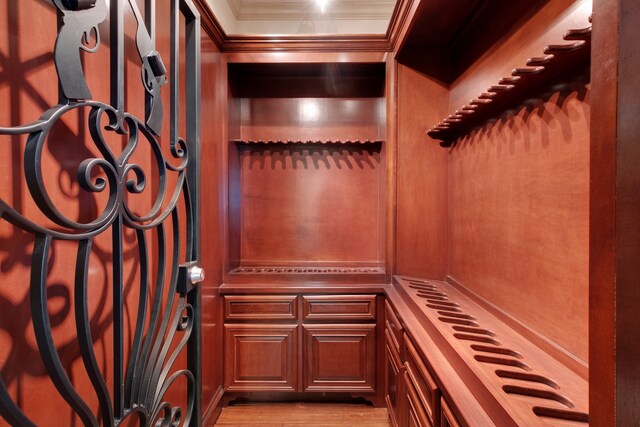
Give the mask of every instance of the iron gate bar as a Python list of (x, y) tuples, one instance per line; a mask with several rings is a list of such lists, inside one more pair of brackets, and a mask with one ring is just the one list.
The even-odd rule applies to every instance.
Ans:
[[(27, 135), (23, 164), (25, 179), (31, 196), (39, 210), (57, 226), (53, 229), (36, 223), (0, 199), (0, 218), (33, 235), (35, 240), (29, 288), (32, 317), (37, 345), (48, 375), (61, 396), (86, 426), (117, 425), (136, 415), (142, 425), (152, 425), (156, 420), (162, 425), (201, 425), (201, 288), (188, 282), (190, 275), (183, 273), (196, 262), (200, 253), (199, 224), (200, 176), (200, 17), (191, 0), (170, 0), (171, 40), (170, 153), (181, 162), (176, 166), (165, 157), (157, 139), (163, 122), (159, 91), (166, 81), (166, 70), (155, 47), (156, 33), (156, 0), (145, 0), (144, 20), (135, 0), (128, 0), (138, 24), (136, 41), (142, 65), (142, 79), (145, 92), (145, 122), (124, 111), (124, 0), (112, 0), (109, 11), (105, 0), (51, 0), (58, 12), (58, 32), (53, 55), (59, 82), (59, 103), (43, 113), (40, 119), (30, 124), (0, 129), (0, 135)], [(59, 211), (50, 197), (42, 171), (42, 152), (53, 126), (68, 112), (90, 108), (87, 124), (91, 138), (103, 158), (87, 158), (78, 165), (78, 183), (84, 191), (92, 193), (108, 192), (107, 203), (95, 219), (85, 223), (72, 220)], [(99, 419), (92, 411), (74, 387), (61, 361), (54, 343), (47, 302), (47, 284), (49, 252), (56, 240), (78, 242), (73, 289), (76, 333), (83, 364), (99, 402)], [(89, 267), (94, 238), (111, 229), (113, 289), (114, 367), (114, 389), (112, 397), (96, 360), (89, 316)], [(126, 229), (134, 230), (140, 269), (140, 276), (136, 323), (125, 376), (123, 234)], [(109, 15), (110, 19), (110, 105), (92, 99), (82, 67), (80, 52), (96, 53), (100, 46), (99, 24)], [(125, 195), (144, 193), (147, 177), (141, 165), (128, 162), (141, 142), (147, 142), (155, 162), (159, 178), (158, 192), (148, 213), (139, 215), (129, 208)], [(179, 104), (180, 13), (185, 17), (186, 93), (186, 141), (179, 136)], [(0, 377), (0, 415), (13, 425), (31, 426), (35, 425), (12, 399)], [(150, 278), (150, 261), (147, 245), (146, 231), (155, 234), (158, 248), (154, 297), (149, 308)], [(165, 394), (180, 377), (186, 380), (187, 408), (176, 407), (164, 400)], [(127, 140), (123, 151), (116, 157), (105, 141), (104, 131), (123, 135)], [(171, 220), (171, 258), (167, 258), (164, 220)], [(186, 346), (187, 368), (171, 372), (179, 354)], [(178, 201), (182, 196), (186, 220), (186, 235), (181, 235)], [(175, 186), (166, 204), (168, 173), (176, 174)], [(186, 239), (185, 261), (180, 263), (180, 239)], [(165, 272), (169, 267), (168, 299), (164, 302)], [(100, 125), (105, 114), (110, 124), (103, 129)], [(92, 179), (92, 174), (99, 169), (104, 177)], [(86, 46), (95, 33), (95, 47)], [(150, 321), (145, 331), (147, 312)]]

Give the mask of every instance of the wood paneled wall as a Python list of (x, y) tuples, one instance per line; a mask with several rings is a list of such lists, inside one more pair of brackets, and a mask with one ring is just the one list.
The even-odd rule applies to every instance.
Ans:
[(217, 417), (218, 403), (222, 396), (223, 369), (222, 362), (222, 299), (218, 292), (219, 286), (223, 283), (226, 248), (224, 238), (226, 192), (224, 186), (226, 179), (224, 175), (227, 113), (226, 63), (218, 49), (210, 39), (202, 37), (202, 66), (201, 109), (202, 124), (201, 133), (201, 220), (202, 224), (201, 237), (201, 263), (207, 276), (203, 284), (202, 345), (203, 376), (202, 395), (204, 424)]
[(447, 257), (448, 249), (447, 226), (448, 204), (447, 199), (448, 153), (436, 144), (429, 141), (425, 134), (431, 123), (439, 121), (446, 114), (448, 89), (436, 81), (402, 65), (398, 65), (397, 110), (397, 167), (396, 270), (398, 274), (443, 279), (447, 272)]
[[(585, 366), (588, 359), (588, 296), (590, 93), (589, 84), (577, 81), (554, 89), (465, 137), (450, 152), (450, 247), (449, 274), (470, 289), (579, 359), (578, 364)], [(453, 111), (509, 73), (511, 69), (523, 65), (528, 57), (540, 55), (544, 46), (558, 41), (566, 30), (589, 26), (590, 1), (551, 2), (474, 64), (451, 88), (449, 111)], [(585, 71), (575, 70), (575, 78)]]
[[(449, 87), (443, 87), (431, 78), (399, 65), (398, 72), (397, 270), (401, 274), (438, 278), (448, 275), (534, 332), (538, 339), (569, 354), (568, 362), (585, 376), (588, 357), (589, 173), (590, 91), (587, 70), (576, 70), (565, 86), (559, 86), (464, 137), (449, 152), (423, 134), (426, 130), (508, 75), (514, 67), (523, 67), (529, 57), (540, 56), (546, 45), (562, 42), (562, 34), (569, 29), (587, 27), (592, 4), (588, 0), (548, 2), (502, 38), (470, 67)], [(557, 313), (570, 313), (559, 322)]]
[[(450, 171), (450, 274), (469, 288), (527, 325), (560, 345), (584, 361), (588, 359), (588, 308), (589, 96), (588, 88), (583, 86), (567, 92), (556, 92), (543, 103), (527, 108), (487, 126), (461, 141), (451, 150)], [(559, 313), (567, 314), (558, 321)]]
[(503, 37), (462, 74), (450, 87), (449, 106), (448, 114), (451, 114), (491, 86), (496, 84), (502, 77), (510, 76), (511, 71), (515, 68), (524, 66), (529, 58), (542, 56), (544, 46), (551, 44), (566, 44), (562, 37), (567, 30), (575, 28), (584, 28), (590, 25), (588, 19), (591, 12), (591, 0), (556, 0), (548, 2), (530, 18), (524, 21), (511, 32)]

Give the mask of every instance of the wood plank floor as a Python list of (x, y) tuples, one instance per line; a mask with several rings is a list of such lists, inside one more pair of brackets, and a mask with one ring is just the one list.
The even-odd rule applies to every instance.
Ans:
[(315, 427), (361, 426), (374, 427), (391, 427), (386, 408), (375, 408), (362, 404), (300, 403), (252, 403), (250, 404), (240, 404), (224, 408), (215, 426), (230, 427)]

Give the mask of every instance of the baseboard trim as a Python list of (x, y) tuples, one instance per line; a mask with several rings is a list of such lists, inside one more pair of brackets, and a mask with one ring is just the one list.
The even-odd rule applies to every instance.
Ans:
[(216, 422), (220, 414), (222, 409), (221, 402), (224, 395), (224, 390), (222, 386), (219, 386), (213, 398), (207, 407), (203, 412), (202, 421), (202, 425), (206, 427), (211, 426)]

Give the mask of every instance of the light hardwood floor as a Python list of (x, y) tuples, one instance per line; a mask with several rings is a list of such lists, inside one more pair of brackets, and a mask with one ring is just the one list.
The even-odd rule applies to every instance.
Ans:
[(361, 404), (294, 403), (252, 403), (250, 404), (240, 404), (224, 408), (215, 426), (226, 427), (254, 427), (258, 426), (265, 427), (327, 427), (350, 426), (385, 427), (391, 427), (386, 408), (374, 408), (370, 406)]

